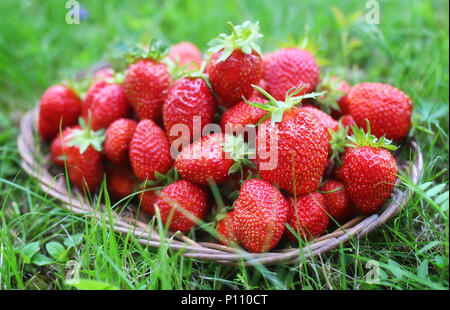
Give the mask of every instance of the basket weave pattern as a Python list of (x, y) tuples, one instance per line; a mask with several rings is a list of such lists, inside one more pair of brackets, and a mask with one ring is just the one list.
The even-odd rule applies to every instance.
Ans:
[[(21, 130), (18, 139), (18, 148), (21, 155), (21, 163), (24, 170), (39, 181), (42, 190), (60, 201), (62, 207), (72, 212), (105, 219), (108, 225), (112, 225), (114, 230), (118, 233), (133, 233), (141, 244), (152, 247), (158, 247), (165, 241), (172, 250), (183, 250), (184, 256), (202, 260), (207, 260), (225, 264), (253, 264), (257, 263), (270, 264), (281, 262), (289, 264), (321, 254), (333, 249), (352, 238), (361, 238), (398, 214), (411, 197), (411, 192), (398, 186), (399, 178), (389, 203), (379, 213), (368, 216), (359, 216), (352, 219), (334, 231), (309, 242), (303, 249), (295, 248), (276, 250), (266, 253), (249, 253), (241, 249), (225, 246), (218, 243), (195, 241), (182, 234), (169, 234), (166, 239), (162, 240), (158, 233), (149, 227), (150, 218), (143, 212), (137, 213), (137, 207), (129, 204), (122, 213), (113, 212), (114, 216), (113, 223), (111, 223), (104, 205), (100, 205), (100, 210), (96, 210), (76, 188), (71, 188), (71, 198), (69, 194), (64, 174), (54, 169), (49, 155), (44, 156), (41, 152), (39, 146), (40, 142), (35, 140), (36, 134), (35, 123), (37, 110), (32, 110), (24, 115), (21, 122)], [(419, 145), (415, 139), (405, 143), (402, 147), (410, 149), (413, 162), (398, 162), (398, 154), (394, 154), (397, 160), (399, 170), (404, 170), (414, 183), (418, 183), (423, 167), (423, 160)], [(102, 216), (99, 212), (105, 212)]]

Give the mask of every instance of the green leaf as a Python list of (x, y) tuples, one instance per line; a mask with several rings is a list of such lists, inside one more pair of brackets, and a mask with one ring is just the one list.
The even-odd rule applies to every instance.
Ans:
[(32, 260), (32, 263), (38, 265), (38, 266), (42, 266), (52, 264), (56, 261), (42, 254), (39, 253), (35, 255)]
[(240, 162), (235, 162), (230, 168), (228, 172), (230, 174), (232, 174), (240, 170), (241, 166)]
[(394, 276), (400, 279), (401, 278), (402, 278), (405, 272), (401, 266), (396, 262), (390, 259), (388, 261), (388, 268)]
[(67, 284), (73, 286), (79, 290), (118, 290), (118, 288), (114, 285), (104, 282), (95, 280), (83, 279), (77, 280), (79, 281), (74, 280), (70, 281), (66, 281)]
[(64, 245), (68, 248), (75, 247), (79, 244), (80, 244), (83, 238), (83, 234), (76, 234), (68, 237), (64, 240)]
[(426, 192), (425, 194), (429, 197), (433, 197), (442, 191), (442, 189), (447, 185), (445, 184), (439, 184), (434, 187)]
[(427, 182), (425, 183), (424, 183), (420, 185), (419, 186), (420, 189), (425, 190), (434, 183), (432, 182)]
[(59, 243), (60, 242), (53, 241), (46, 244), (46, 248), (48, 252), (54, 259), (58, 261), (62, 261), (65, 259), (67, 252), (64, 246)]
[(427, 279), (428, 277), (428, 262), (425, 258), (420, 264), (417, 271), (417, 275), (421, 278), (423, 279)]
[(438, 196), (435, 200), (436, 204), (440, 205), (444, 202), (449, 200), (449, 191), (447, 191)]
[(39, 242), (33, 242), (26, 245), (21, 249), (20, 253), (25, 263), (30, 264), (34, 255), (39, 251)]

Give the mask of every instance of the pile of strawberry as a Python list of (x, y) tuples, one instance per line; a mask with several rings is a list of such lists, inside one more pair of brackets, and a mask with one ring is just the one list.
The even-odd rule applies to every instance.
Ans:
[[(377, 212), (391, 195), (397, 179), (397, 164), (390, 151), (397, 149), (390, 141), (400, 142), (407, 137), (411, 124), (412, 103), (405, 93), (387, 84), (364, 82), (351, 87), (340, 77), (321, 76), (319, 67), (313, 55), (297, 47), (281, 48), (271, 53), (263, 53), (256, 42), (261, 36), (258, 23), (246, 22), (238, 26), (230, 24), (231, 34), (221, 34), (209, 43), (208, 54), (205, 58), (196, 46), (186, 41), (171, 47), (169, 54), (155, 41), (146, 48), (137, 48), (123, 57), (130, 61), (121, 77), (108, 68), (95, 73), (90, 86), (83, 98), (68, 86), (60, 84), (52, 86), (45, 91), (39, 102), (38, 131), (41, 138), (51, 144), (51, 154), (54, 164), (67, 169), (69, 181), (80, 190), (94, 194), (106, 174), (108, 194), (117, 200), (133, 197), (142, 210), (153, 216), (157, 215), (173, 231), (187, 232), (204, 222), (213, 222), (219, 242), (227, 245), (236, 244), (251, 252), (263, 252), (273, 249), (284, 236), (289, 240), (310, 240), (323, 234), (327, 228), (341, 224), (359, 213), (370, 214)], [(214, 202), (218, 190), (228, 208)]]

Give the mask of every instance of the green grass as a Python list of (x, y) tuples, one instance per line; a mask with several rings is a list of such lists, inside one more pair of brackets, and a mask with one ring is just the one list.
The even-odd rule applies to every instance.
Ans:
[[(78, 266), (81, 281), (77, 288), (173, 289), (448, 289), (449, 241), (448, 211), (449, 47), (448, 1), (379, 1), (381, 10), (380, 24), (375, 26), (364, 23), (364, 1), (281, 1), (276, 4), (270, 0), (224, 1), (220, 2), (203, 0), (181, 1), (108, 1), (83, 1), (89, 12), (89, 18), (78, 25), (65, 24), (65, 1), (22, 1), (2, 0), (0, 4), (0, 204), (0, 289), (68, 289), (72, 287), (66, 280), (68, 261)], [(322, 256), (293, 265), (242, 267), (225, 266), (186, 258), (179, 253), (168, 250), (167, 244), (155, 250), (140, 245), (132, 234), (118, 235), (105, 225), (105, 220), (96, 220), (86, 215), (74, 215), (61, 209), (58, 203), (39, 188), (38, 183), (21, 169), (16, 143), (21, 115), (34, 106), (45, 88), (103, 59), (114, 42), (120, 39), (147, 41), (153, 37), (173, 43), (183, 40), (192, 41), (205, 52), (207, 42), (221, 32), (227, 31), (226, 21), (238, 24), (247, 19), (260, 21), (263, 51), (272, 51), (290, 36), (296, 40), (308, 32), (319, 57), (324, 59), (322, 70), (343, 75), (352, 84), (365, 80), (389, 83), (405, 91), (414, 103), (415, 122), (421, 126), (412, 134), (418, 137), (424, 156), (424, 172), (418, 185), (413, 184), (406, 178), (401, 184), (413, 191), (412, 199), (397, 217), (362, 240), (353, 240)], [(380, 283), (368, 283), (365, 277), (374, 261), (380, 265)], [(359, 10), (363, 18), (352, 22), (349, 17)], [(340, 11), (344, 15), (343, 19), (336, 18)]]

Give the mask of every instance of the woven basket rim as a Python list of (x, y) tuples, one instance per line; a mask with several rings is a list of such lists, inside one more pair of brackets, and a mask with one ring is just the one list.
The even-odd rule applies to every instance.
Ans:
[[(294, 248), (282, 249), (264, 253), (249, 253), (242, 249), (223, 245), (218, 243), (195, 241), (182, 234), (176, 233), (169, 233), (168, 237), (162, 240), (155, 230), (151, 230), (148, 224), (150, 219), (144, 212), (136, 213), (136, 206), (129, 204), (121, 215), (113, 211), (113, 231), (123, 234), (133, 233), (139, 243), (151, 247), (159, 247), (165, 242), (170, 249), (177, 251), (182, 250), (183, 256), (206, 261), (213, 261), (223, 264), (242, 264), (246, 265), (261, 264), (267, 265), (277, 263), (292, 264), (301, 260), (325, 253), (354, 238), (358, 240), (398, 214), (411, 197), (411, 189), (400, 188), (398, 179), (389, 203), (384, 207), (382, 212), (368, 216), (359, 215), (331, 232), (306, 243), (303, 248)], [(100, 204), (101, 210), (96, 210), (86, 201), (81, 193), (75, 188), (71, 188), (72, 197), (68, 197), (66, 181), (64, 174), (55, 176), (48, 168), (52, 166), (50, 156), (41, 154), (38, 146), (41, 142), (36, 140), (36, 130), (37, 108), (33, 109), (22, 116), (20, 133), (17, 139), (18, 147), (21, 158), (21, 164), (24, 170), (39, 181), (41, 189), (62, 203), (62, 207), (69, 211), (80, 214), (87, 214), (106, 221), (107, 225), (111, 225), (104, 204)], [(407, 140), (404, 146), (410, 149), (412, 161), (397, 162), (399, 169), (403, 169), (413, 182), (417, 184), (423, 169), (423, 158), (417, 139)], [(39, 156), (43, 158), (42, 162), (37, 161)]]

